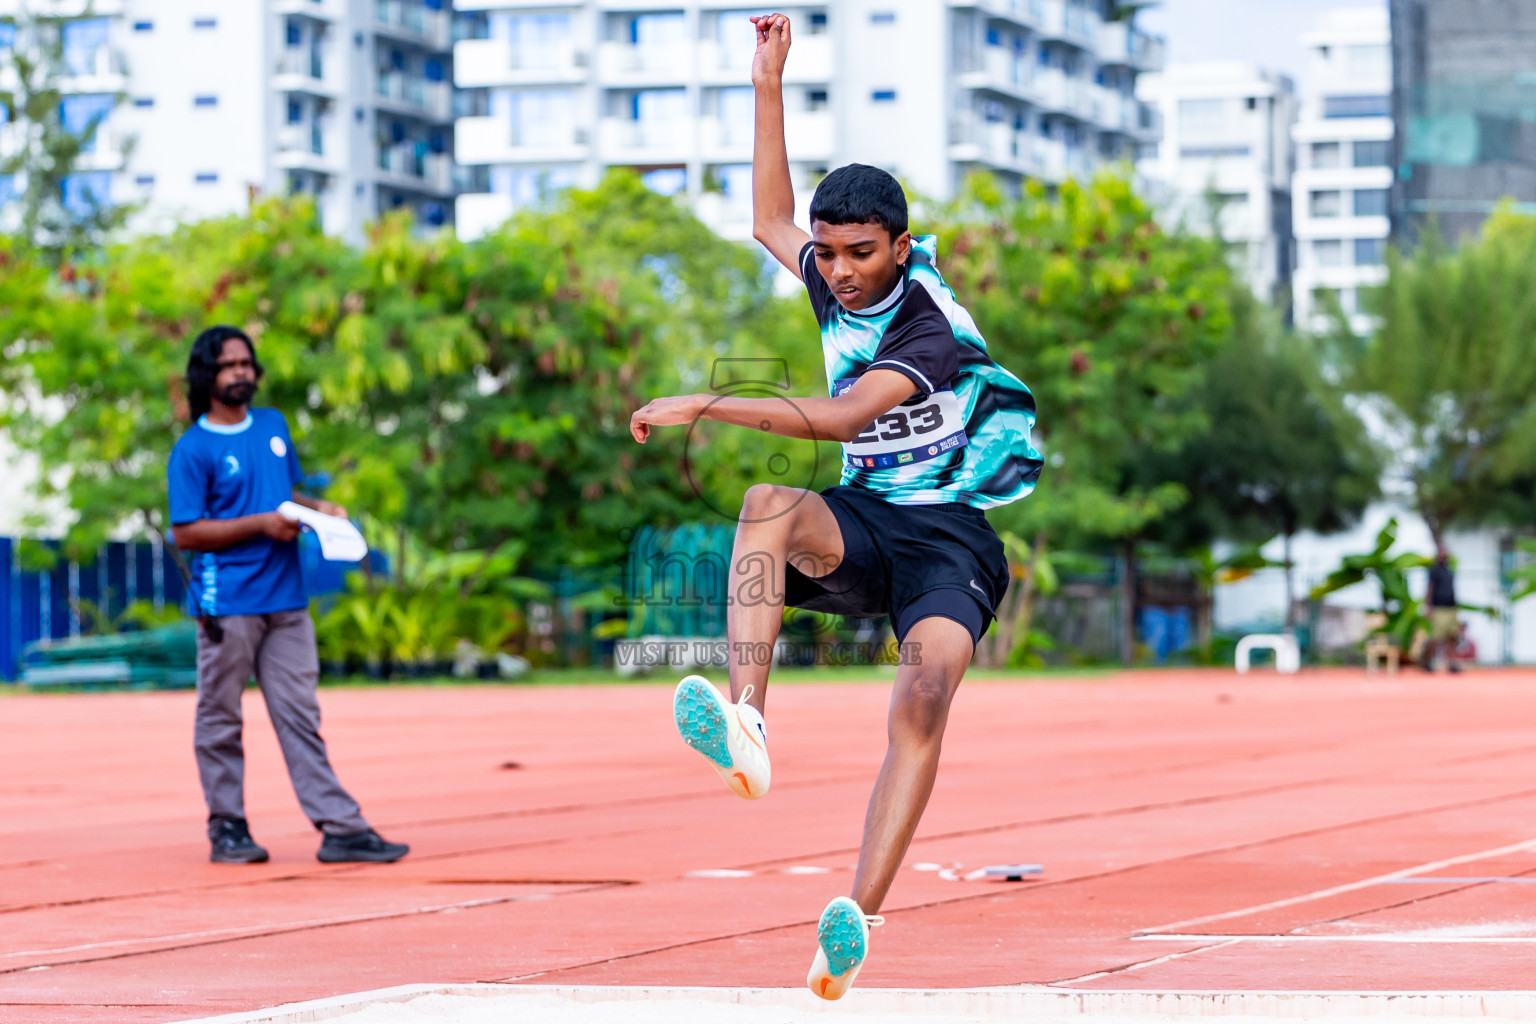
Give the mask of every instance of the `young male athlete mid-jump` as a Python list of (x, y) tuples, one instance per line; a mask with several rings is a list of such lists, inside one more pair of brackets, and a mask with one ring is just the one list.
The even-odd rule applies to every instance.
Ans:
[[(674, 716), (685, 741), (705, 756), (735, 794), (761, 798), (771, 784), (763, 713), (770, 660), (750, 653), (773, 648), (786, 605), (852, 616), (889, 615), (901, 649), (888, 723), (889, 746), (869, 804), (851, 897), (834, 898), (821, 915), (809, 987), (819, 996), (836, 1000), (847, 990), (867, 955), (869, 929), (895, 877), (931, 792), (950, 703), (1008, 583), (1005, 552), (981, 511), (1030, 494), (1042, 463), (1030, 440), (1035, 404), (1026, 386), (988, 357), (984, 341), (937, 271), (933, 236), (915, 238), (908, 232), (906, 196), (891, 174), (858, 163), (834, 170), (817, 186), (810, 209), (811, 235), (797, 226), (783, 130), (782, 72), (791, 41), (789, 20), (778, 14), (758, 18), (752, 77), (756, 92), (753, 176), (754, 236), (804, 282), (821, 329), (830, 396), (792, 400), (689, 395), (656, 399), (632, 415), (631, 432), (643, 444), (653, 426), (685, 425), (701, 417), (794, 438), (837, 439), (845, 450), (841, 484), (819, 493), (760, 483), (747, 491), (734, 542), (727, 618), (731, 703), (699, 675), (683, 679), (674, 696)], [(784, 582), (762, 601), (739, 598), (759, 586), (766, 563)]]

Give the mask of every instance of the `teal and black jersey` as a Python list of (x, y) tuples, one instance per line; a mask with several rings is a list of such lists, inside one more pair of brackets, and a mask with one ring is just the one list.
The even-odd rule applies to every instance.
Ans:
[(1030, 440), (1036, 406), (1027, 386), (988, 357), (986, 345), (968, 312), (959, 304), (937, 270), (935, 236), (915, 237), (904, 275), (890, 295), (858, 313), (842, 308), (816, 267), (812, 242), (800, 254), (801, 270), (820, 328), (831, 395), (841, 395), (869, 368), (892, 369), (909, 377), (918, 393), (867, 426), (854, 441), (845, 443), (841, 484), (866, 489), (896, 504), (913, 505), (959, 502), (982, 510), (1016, 501), (1032, 492), (1043, 462)]

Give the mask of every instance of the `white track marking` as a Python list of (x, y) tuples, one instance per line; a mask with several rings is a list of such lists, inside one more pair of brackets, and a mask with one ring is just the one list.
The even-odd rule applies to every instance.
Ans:
[(1079, 977), (1051, 983), (1057, 987), (1083, 983), (1105, 977), (1123, 974), (1143, 968), (1158, 965), (1199, 953), (1217, 950), (1234, 944), (1235, 937), (1189, 936), (1177, 937), (1191, 941), (1215, 940), (1213, 944), (1200, 946), (1196, 949), (1180, 951), (1112, 970), (1095, 972)]
[(140, 945), (155, 946), (166, 943), (185, 943), (189, 941), (225, 939), (240, 936), (258, 937), (264, 935), (320, 927), (324, 927), (437, 913), (444, 913), (499, 904), (538, 899), (549, 894), (533, 894), (485, 898), (454, 903), (339, 917), (277, 922), (192, 932), (134, 937), (51, 949), (13, 951), (0, 953), (0, 959), (50, 956)]
[(1152, 933), (1166, 933), (1199, 925), (1246, 916), (1317, 900), (1456, 865), (1536, 848), (1536, 838), (1506, 846), (1422, 864), (1366, 879), (1305, 894), (1236, 910), (1194, 918), (1160, 926), (1138, 929), (1137, 937), (1146, 936)]
[[(1342, 942), (1402, 944), (1536, 944), (1536, 936), (1493, 937), (1489, 936), (1436, 936), (1431, 933), (1386, 933), (1374, 935), (1334, 935), (1274, 934), (1230, 935), (1161, 933), (1132, 936), (1134, 941), (1220, 942), (1226, 944), (1245, 942), (1271, 943)], [(1202, 949), (1213, 949), (1219, 947), (1207, 946)]]

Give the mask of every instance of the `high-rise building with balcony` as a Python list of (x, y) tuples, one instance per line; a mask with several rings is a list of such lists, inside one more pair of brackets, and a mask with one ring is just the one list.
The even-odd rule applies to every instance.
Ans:
[(1497, 0), (1390, 0), (1394, 87), (1393, 92), (1397, 179), (1393, 195), (1393, 234), (1398, 243), (1411, 243), (1432, 216), (1443, 236), (1455, 241), (1477, 232), (1488, 213), (1501, 201), (1512, 200), (1525, 211), (1536, 210), (1536, 3)]
[(1393, 182), (1391, 97), (1392, 77), (1387, 11), (1382, 7), (1339, 9), (1325, 13), (1302, 40), (1309, 52), (1308, 88), (1293, 135), (1298, 153), (1292, 188), (1298, 262), (1294, 277), (1294, 312), (1299, 327), (1324, 330), (1328, 320), (1318, 311), (1325, 293), (1336, 298), (1357, 334), (1371, 330), (1371, 318), (1360, 310), (1360, 291), (1385, 281), (1384, 252), (1389, 233), (1388, 194)]
[[(1160, 67), (1163, 42), (1134, 28), (1134, 6), (1109, 0), (871, 0), (801, 3), (783, 9), (793, 21), (793, 44), (784, 77), (786, 146), (802, 207), (821, 173), (852, 160), (884, 166), (922, 194), (948, 198), (971, 170), (989, 170), (1014, 187), (1024, 176), (1057, 182), (1108, 162), (1133, 160), (1139, 145), (1157, 136), (1156, 116), (1133, 95), (1137, 74)], [(594, 183), (609, 166), (635, 167), (654, 189), (688, 195), (703, 218), (729, 237), (750, 234), (753, 94), (748, 77), (755, 39), (748, 15), (761, 8), (728, 0), (682, 0), (642, 5), (631, 0), (455, 0), (465, 36), (455, 44), (454, 67), (467, 114), (456, 123), (458, 163), (484, 170), (484, 190), (458, 197), (460, 235), (476, 236), (554, 187)]]
[(1200, 231), (1216, 230), (1232, 246), (1235, 263), (1257, 295), (1268, 301), (1283, 300), (1289, 287), (1294, 255), (1290, 182), (1294, 166), (1291, 132), (1297, 108), (1294, 85), (1288, 77), (1239, 62), (1203, 62), (1171, 65), (1166, 72), (1142, 76), (1136, 94), (1159, 109), (1163, 130), (1161, 142), (1147, 148), (1138, 166), (1143, 175), (1158, 182), (1163, 215)]
[[(96, 122), (95, 138), (72, 179), (75, 193), (102, 201), (143, 203), (137, 226), (158, 229), (178, 220), (243, 211), (253, 194), (314, 194), (327, 230), (358, 241), (365, 223), (384, 212), (408, 206), (425, 227), (450, 223), (458, 184), (454, 173), (451, 15), (446, 0), (264, 0), (236, 3), (188, 0), (62, 0), (45, 8), (62, 38), (66, 71), (61, 119), (75, 131)], [(16, 0), (0, 0), (0, 25), (24, 6)]]

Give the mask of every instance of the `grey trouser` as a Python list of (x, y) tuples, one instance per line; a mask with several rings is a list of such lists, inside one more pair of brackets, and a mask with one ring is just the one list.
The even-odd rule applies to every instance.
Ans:
[(270, 614), (220, 617), (224, 635), (221, 643), (211, 643), (200, 627), (198, 631), (198, 694), (195, 730), (195, 751), (212, 827), (218, 819), (245, 819), (243, 781), (242, 694), (253, 674), (260, 686), (301, 807), (316, 828), (328, 833), (349, 833), (369, 828), (355, 800), (344, 790), (328, 760), (325, 744), (319, 733), (320, 717), (316, 691), (319, 671), (314, 626), (307, 608)]

